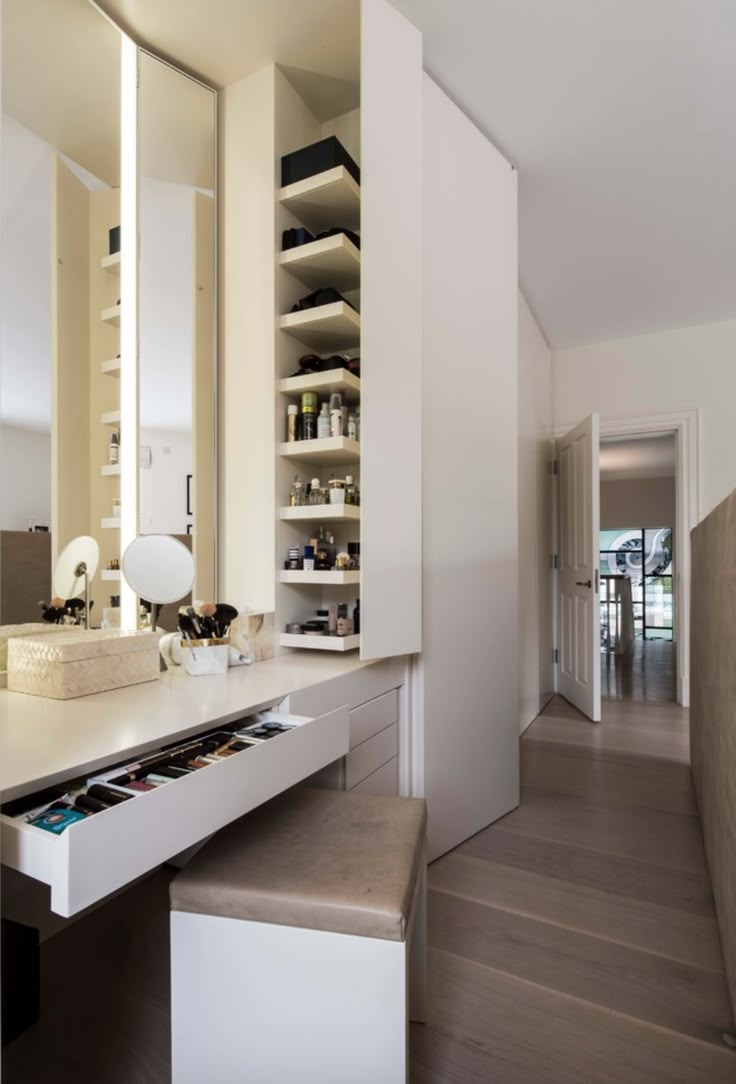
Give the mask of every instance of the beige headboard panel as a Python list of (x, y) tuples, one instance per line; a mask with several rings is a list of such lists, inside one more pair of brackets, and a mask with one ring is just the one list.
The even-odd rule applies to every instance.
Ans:
[(732, 1007), (736, 1017), (736, 494), (735, 490), (692, 533), (691, 620), (691, 754), (696, 793), (702, 821), (707, 858), (712, 882)]

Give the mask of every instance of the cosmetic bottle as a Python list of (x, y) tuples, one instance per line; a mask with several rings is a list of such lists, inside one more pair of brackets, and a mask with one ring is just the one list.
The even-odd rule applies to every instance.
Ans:
[(346, 495), (345, 480), (341, 479), (330, 478), (328, 485), (329, 487), (330, 505), (344, 505), (346, 502)]
[(331, 393), (329, 406), (330, 420), (330, 435), (333, 437), (339, 437), (343, 436), (343, 403), (342, 396), (339, 392)]
[(109, 451), (109, 465), (117, 465), (119, 462), (119, 435), (117, 431), (113, 430), (110, 435), (108, 453)]
[(345, 503), (352, 505), (357, 504), (356, 493), (356, 488), (353, 476), (347, 475), (345, 479)]
[(290, 404), (287, 408), (287, 442), (294, 442), (299, 440), (299, 407), (295, 404)]
[(331, 437), (331, 420), (328, 402), (324, 401), (321, 405), (320, 412), (317, 421), (317, 435), (320, 440)]
[(323, 494), (319, 478), (313, 478), (311, 481), (309, 500), (309, 504), (313, 506), (321, 505), (324, 503), (323, 498)]
[(299, 507), (304, 505), (304, 489), (303, 484), (299, 475), (296, 475), (291, 487), (289, 502), (291, 507)]
[(335, 603), (329, 603), (327, 608), (328, 618), (328, 635), (337, 635), (337, 607)]
[(349, 413), (347, 423), (347, 437), (352, 440), (357, 441), (357, 424), (356, 415), (353, 413)]
[(353, 611), (353, 633), (357, 635), (360, 631), (360, 599), (357, 599)]
[(303, 566), (303, 571), (308, 572), (313, 572), (315, 568), (315, 553), (314, 548), (310, 545), (305, 545), (304, 549)]
[(359, 443), (361, 439), (361, 412), (359, 404), (355, 410), (356, 434), (356, 439)]
[(317, 435), (317, 413), (318, 403), (317, 394), (313, 392), (304, 392), (301, 397), (302, 419), (302, 440), (316, 439)]
[(342, 603), (337, 606), (336, 636), (340, 637), (344, 637), (348, 635), (349, 628), (348, 611), (347, 603)]
[(360, 542), (348, 542), (349, 568), (351, 570), (360, 570)]

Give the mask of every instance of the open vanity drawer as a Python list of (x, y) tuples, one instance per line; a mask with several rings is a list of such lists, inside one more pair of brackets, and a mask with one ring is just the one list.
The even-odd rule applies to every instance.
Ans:
[(2, 863), (51, 886), (51, 910), (68, 918), (116, 890), (344, 755), (349, 745), (348, 710), (345, 706), (313, 719), (270, 711), (218, 728), (214, 723), (203, 735), (219, 730), (240, 731), (258, 720), (286, 724), (292, 727), (267, 740), (240, 751), (73, 823), (58, 835), (5, 814), (1, 817)]

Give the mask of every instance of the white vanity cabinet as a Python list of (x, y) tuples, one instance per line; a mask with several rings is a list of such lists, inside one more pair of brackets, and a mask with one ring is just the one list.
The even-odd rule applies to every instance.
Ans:
[[(348, 748), (348, 710), (343, 704), (312, 718), (274, 711), (266, 712), (266, 719), (292, 724), (293, 728), (273, 738), (73, 824), (59, 836), (4, 814), (0, 819), (3, 864), (51, 887), (51, 911), (68, 918), (146, 873), (345, 754)], [(218, 728), (215, 720), (207, 731)]]
[(315, 782), (338, 789), (356, 789), (369, 793), (391, 794), (410, 793), (410, 754), (411, 716), (408, 692), (409, 659), (390, 659), (291, 694), (287, 708), (300, 714), (314, 714), (334, 710), (338, 704), (348, 704), (349, 734), (349, 750), (346, 755), (323, 772)]

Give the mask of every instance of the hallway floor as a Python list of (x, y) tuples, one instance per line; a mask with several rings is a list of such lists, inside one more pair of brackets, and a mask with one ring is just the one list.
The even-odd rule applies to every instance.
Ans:
[(672, 641), (654, 640), (636, 640), (631, 654), (627, 656), (618, 656), (613, 653), (601, 651), (601, 686), (602, 696), (617, 699), (630, 699), (642, 701), (659, 700), (677, 701), (676, 670), (676, 646)]
[(522, 737), (522, 806), (430, 867), (430, 1012), (427, 1026), (413, 1025), (412, 1084), (734, 1084), (736, 1056), (721, 1043), (721, 1032), (732, 1027), (725, 978), (688, 763), (687, 713), (673, 704), (604, 701), (602, 724), (591, 724), (561, 698), (555, 698)]

